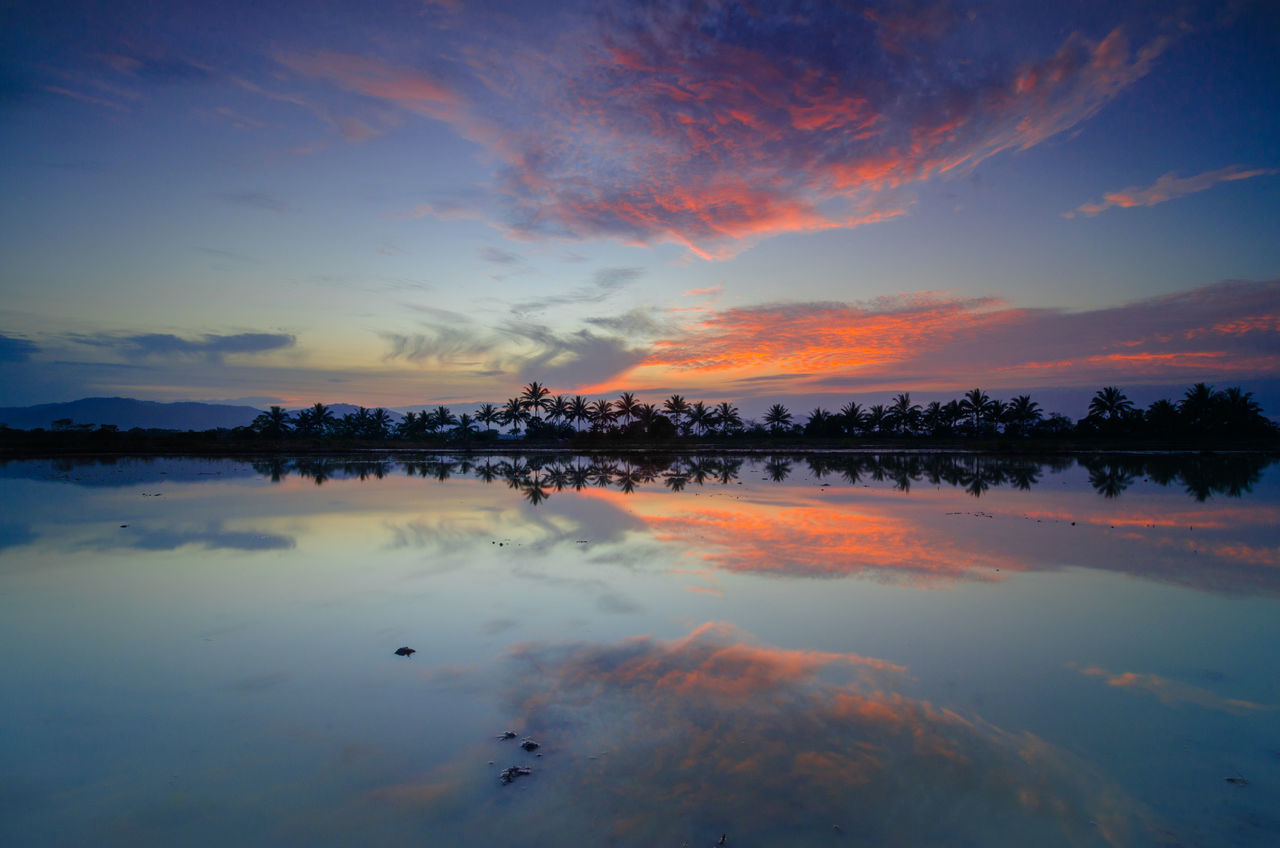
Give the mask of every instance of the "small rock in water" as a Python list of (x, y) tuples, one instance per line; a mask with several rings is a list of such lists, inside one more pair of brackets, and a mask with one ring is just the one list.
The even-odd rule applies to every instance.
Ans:
[(417, 652), (414, 649), (407, 647), (400, 647), (395, 651), (395, 655), (408, 657)]
[(520, 747), (527, 751), (533, 751), (540, 747), (540, 744), (530, 739), (527, 738), (522, 741)]
[(512, 783), (517, 777), (530, 775), (533, 771), (528, 768), (515, 766), (511, 766), (500, 772), (499, 779), (500, 783), (504, 785)]
[(498, 738), (502, 740), (507, 740), (516, 738), (517, 734), (513, 731), (507, 730), (502, 733)]

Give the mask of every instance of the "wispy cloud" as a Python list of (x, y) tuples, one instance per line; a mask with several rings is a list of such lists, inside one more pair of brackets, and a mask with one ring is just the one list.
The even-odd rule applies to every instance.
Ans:
[(463, 136), (484, 146), (497, 164), (498, 202), (483, 213), (514, 237), (610, 238), (629, 243), (675, 242), (708, 259), (732, 255), (760, 238), (786, 233), (860, 226), (905, 214), (911, 200), (901, 189), (929, 179), (965, 171), (1002, 151), (1027, 149), (1084, 122), (1149, 71), (1170, 38), (1153, 34), (1134, 47), (1121, 27), (1094, 39), (1078, 32), (1019, 61), (980, 52), (982, 39), (962, 37), (972, 21), (958, 18), (940, 26), (939, 15), (874, 14), (855, 9), (783, 3), (747, 12), (734, 4), (602, 4), (593, 19), (565, 18), (547, 44), (530, 40), (527, 22), (490, 20), (483, 40), (459, 41), (454, 58), (436, 58), (430, 70), (335, 53), (296, 53), (277, 57), (293, 73), (448, 123)]
[(480, 249), (480, 255), (482, 259), (491, 263), (508, 265), (517, 263), (521, 261), (521, 257), (517, 254), (497, 247), (489, 246)]
[(1163, 703), (1170, 706), (1189, 704), (1220, 711), (1237, 714), (1275, 709), (1266, 705), (1240, 699), (1225, 698), (1201, 687), (1154, 674), (1133, 672), (1113, 673), (1103, 668), (1095, 666), (1080, 667), (1071, 665), (1084, 675), (1104, 678), (1108, 685), (1119, 688), (1145, 692), (1155, 697)]
[(221, 196), (226, 201), (260, 210), (284, 214), (296, 211), (295, 207), (283, 200), (267, 193), (259, 191), (226, 192)]
[(241, 354), (261, 354), (295, 346), (296, 338), (292, 334), (272, 333), (208, 334), (192, 339), (165, 333), (150, 333), (131, 335), (117, 335), (71, 336), (72, 340), (81, 344), (113, 349), (128, 358), (165, 357), (199, 357), (219, 361), (224, 355)]
[(1278, 174), (1280, 169), (1245, 169), (1240, 166), (1234, 165), (1188, 177), (1178, 177), (1175, 171), (1165, 174), (1149, 186), (1131, 186), (1112, 192), (1105, 193), (1100, 200), (1085, 203), (1073, 210), (1063, 213), (1063, 217), (1072, 218), (1080, 215), (1091, 217), (1112, 208), (1149, 207), (1206, 190), (1222, 182), (1228, 182)]
[(4, 335), (0, 335), (0, 363), (7, 362), (15, 363), (28, 361), (34, 353), (39, 352), (39, 347), (32, 342), (26, 339)]
[[(1080, 385), (1128, 381), (1155, 383), (1264, 377), (1280, 371), (1280, 281), (1220, 283), (1176, 294), (1085, 312), (1017, 308), (996, 299), (961, 299), (929, 293), (860, 303), (787, 303), (702, 311), (696, 321), (651, 342), (645, 359), (621, 378), (632, 388), (654, 385), (714, 386), (750, 395), (766, 391), (835, 392), (902, 388), (953, 390), (976, 384), (1015, 386)], [(589, 388), (611, 392), (613, 385)]]
[(511, 304), (511, 312), (518, 315), (525, 315), (557, 306), (602, 302), (640, 277), (643, 273), (642, 269), (633, 267), (613, 267), (597, 270), (593, 276), (590, 284), (576, 288), (564, 294), (543, 296)]

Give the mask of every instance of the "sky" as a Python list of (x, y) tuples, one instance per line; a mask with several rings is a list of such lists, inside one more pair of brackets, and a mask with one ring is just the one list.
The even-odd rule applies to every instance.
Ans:
[(0, 406), (107, 396), (302, 406), (318, 401), (399, 408), (504, 401), (533, 379), (560, 393), (735, 401), (750, 415), (777, 401), (799, 410), (911, 392), (914, 401), (947, 400), (977, 386), (1000, 398), (1028, 392), (1046, 408), (1078, 417), (1095, 389), (1116, 384), (1139, 402), (1175, 397), (1195, 381), (1251, 389), (1273, 415), (1280, 406), (1280, 10), (1270, 2), (895, 3), (597, 2), (25, 2), (9, 0), (0, 15)]

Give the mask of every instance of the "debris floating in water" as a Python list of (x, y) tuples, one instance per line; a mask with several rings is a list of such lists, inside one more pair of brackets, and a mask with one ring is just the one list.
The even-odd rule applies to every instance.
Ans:
[(408, 657), (417, 652), (415, 650), (406, 646), (398, 648), (395, 652), (396, 655)]
[(499, 782), (504, 785), (512, 783), (518, 776), (526, 776), (532, 774), (532, 769), (524, 767), (514, 766), (510, 766), (499, 773)]
[(531, 752), (539, 748), (540, 744), (527, 737), (520, 743), (520, 747), (527, 751)]
[(497, 737), (502, 740), (507, 740), (516, 738), (517, 734), (513, 731), (507, 730)]

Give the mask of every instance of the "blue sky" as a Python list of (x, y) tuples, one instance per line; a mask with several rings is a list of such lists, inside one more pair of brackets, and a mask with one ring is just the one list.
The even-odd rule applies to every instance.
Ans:
[(1280, 395), (1280, 158), (1280, 21), (1270, 4), (1077, 3), (1052, 11), (1015, 4), (536, 3), (219, 3), (8, 3), (0, 30), (0, 406), (93, 396), (402, 406), (503, 400), (534, 378), (561, 392), (665, 396), (827, 405), (906, 390), (925, 400), (971, 389), (1077, 399), (1108, 383), (1147, 399), (1201, 380), (1255, 390), (1273, 412)]

